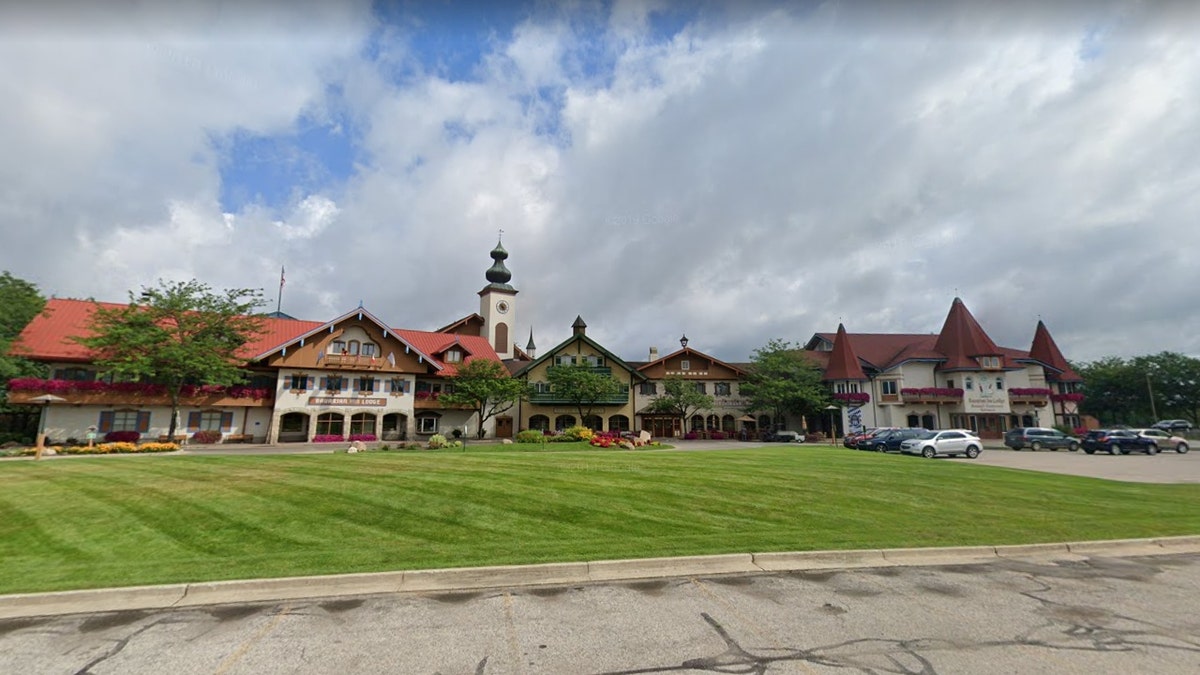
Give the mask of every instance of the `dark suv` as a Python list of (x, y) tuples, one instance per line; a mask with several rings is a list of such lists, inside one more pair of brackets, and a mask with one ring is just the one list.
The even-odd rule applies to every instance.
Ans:
[(1133, 431), (1125, 429), (1115, 429), (1111, 430), (1089, 430), (1081, 442), (1084, 452), (1090, 455), (1099, 450), (1106, 450), (1110, 455), (1127, 454), (1132, 451), (1140, 451), (1150, 455), (1157, 454), (1158, 448), (1153, 439), (1141, 436)]
[(1054, 450), (1061, 448), (1066, 448), (1071, 451), (1076, 451), (1080, 446), (1079, 439), (1052, 428), (1028, 427), (1016, 427), (1005, 433), (1004, 442), (1006, 446), (1019, 451), (1026, 447), (1033, 451), (1037, 451), (1043, 448)]
[(880, 452), (899, 452), (902, 442), (928, 433), (928, 429), (920, 428), (899, 428), (884, 431), (868, 440), (860, 442), (858, 449), (874, 450)]

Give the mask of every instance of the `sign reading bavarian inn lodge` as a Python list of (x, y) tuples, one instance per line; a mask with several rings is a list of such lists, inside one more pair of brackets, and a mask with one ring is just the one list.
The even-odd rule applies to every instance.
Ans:
[(386, 399), (382, 398), (368, 397), (331, 397), (313, 396), (308, 399), (307, 405), (312, 406), (357, 406), (362, 407), (367, 406), (382, 407), (386, 407)]

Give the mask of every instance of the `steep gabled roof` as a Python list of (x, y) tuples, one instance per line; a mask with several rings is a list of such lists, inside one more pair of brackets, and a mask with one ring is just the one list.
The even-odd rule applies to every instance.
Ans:
[(933, 349), (945, 356), (946, 360), (939, 368), (943, 370), (975, 370), (981, 367), (976, 357), (985, 356), (997, 356), (1001, 359), (1000, 367), (1005, 366), (1003, 353), (985, 332), (960, 299), (955, 297)]
[[(580, 333), (571, 336), (531, 362), (525, 363), (513, 374), (518, 376), (525, 374), (561, 351), (568, 345), (577, 341), (581, 341), (605, 356), (608, 362), (617, 364), (628, 371), (641, 381), (647, 378), (632, 366), (584, 334)], [(576, 323), (582, 322), (581, 318), (577, 318)]]
[(478, 335), (484, 324), (484, 320), (482, 316), (477, 313), (472, 313), (434, 331), (440, 333), (462, 333), (465, 329), (467, 334)]
[[(44, 310), (31, 321), (13, 343), (10, 353), (43, 361), (88, 362), (94, 358), (91, 352), (72, 338), (92, 336), (91, 323), (97, 305), (107, 309), (118, 309), (128, 305), (121, 303), (98, 303), (88, 300), (51, 298)], [(250, 359), (263, 352), (292, 341), (324, 324), (319, 322), (267, 317), (262, 319), (263, 331), (254, 336), (239, 351), (238, 357)]]
[(635, 363), (631, 362), (626, 365), (635, 366), (635, 370), (642, 371), (664, 362), (669, 359), (685, 354), (692, 355), (708, 360), (715, 364), (731, 369), (741, 375), (745, 375), (745, 370), (738, 366), (722, 361), (702, 352), (693, 349), (689, 347), (685, 347), (672, 353), (653, 361)]
[(824, 380), (864, 380), (868, 379), (861, 367), (857, 356), (851, 344), (844, 325), (840, 323), (833, 344), (833, 348), (829, 355), (828, 363), (824, 371)]
[(392, 335), (401, 341), (406, 347), (416, 350), (421, 357), (431, 362), (438, 371), (444, 367), (426, 351), (407, 341), (401, 337), (391, 328), (364, 308), (360, 306), (332, 320), (322, 323), (300, 335), (272, 343), (262, 351), (255, 354), (251, 359), (256, 361), (267, 358), (294, 342), (307, 339), (323, 331), (328, 330), (340, 323), (353, 317), (359, 320), (365, 319), (374, 323), (387, 335)]
[(419, 353), (435, 355), (427, 358), (442, 371), (438, 375), (449, 377), (456, 374), (458, 364), (440, 360), (447, 350), (457, 345), (464, 350), (463, 365), (480, 358), (499, 362), (502, 361), (485, 337), (450, 333), (432, 332), (403, 329), (391, 329), (395, 334), (419, 350)]
[(1033, 358), (1057, 372), (1058, 373), (1047, 373), (1049, 379), (1056, 381), (1071, 382), (1083, 381), (1081, 377), (1073, 370), (1059, 349), (1043, 322), (1039, 319), (1029, 354)]

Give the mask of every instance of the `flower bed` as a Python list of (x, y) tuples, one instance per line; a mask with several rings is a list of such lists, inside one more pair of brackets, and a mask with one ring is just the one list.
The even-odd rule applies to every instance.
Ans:
[(870, 394), (867, 392), (840, 392), (832, 394), (833, 400), (853, 404), (864, 404), (870, 402)]
[(313, 437), (312, 442), (315, 443), (325, 443), (342, 442), (346, 441), (345, 437), (339, 434), (318, 434)]
[(355, 441), (368, 442), (374, 442), (378, 440), (376, 434), (353, 434), (348, 438), (351, 442)]
[(931, 397), (962, 398), (964, 391), (960, 388), (930, 387), (926, 388), (905, 388), (901, 389), (902, 396), (923, 397)]
[(1047, 397), (1051, 395), (1051, 390), (1047, 388), (1012, 388), (1008, 390), (1011, 396), (1036, 396)]

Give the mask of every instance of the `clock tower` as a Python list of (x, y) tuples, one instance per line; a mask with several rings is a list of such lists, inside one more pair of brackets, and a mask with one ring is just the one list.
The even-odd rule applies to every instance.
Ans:
[(480, 300), (480, 315), (483, 320), (482, 336), (486, 337), (501, 359), (510, 359), (514, 357), (513, 329), (516, 321), (516, 296), (518, 291), (509, 284), (512, 275), (503, 262), (509, 255), (498, 240), (497, 246), (491, 251), (490, 255), (494, 262), (485, 275), (489, 283), (479, 292)]

